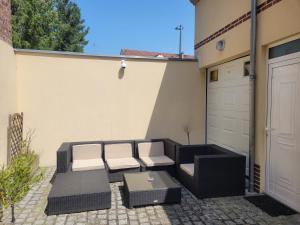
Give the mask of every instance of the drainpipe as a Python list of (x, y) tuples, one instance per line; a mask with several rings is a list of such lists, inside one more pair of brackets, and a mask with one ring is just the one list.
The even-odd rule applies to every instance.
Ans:
[(249, 113), (249, 171), (250, 179), (249, 190), (250, 192), (254, 192), (254, 176), (255, 154), (255, 113), (256, 79), (256, 60), (257, 26), (257, 4), (256, 0), (251, 0), (251, 34), (250, 41), (251, 39), (250, 48), (250, 77), (249, 75), (250, 83), (250, 95), (249, 108), (250, 106)]

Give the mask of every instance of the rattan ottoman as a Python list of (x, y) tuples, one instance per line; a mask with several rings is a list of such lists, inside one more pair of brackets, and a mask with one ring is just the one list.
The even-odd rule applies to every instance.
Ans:
[(60, 173), (56, 174), (53, 184), (52, 188), (48, 196), (48, 204), (46, 210), (47, 215), (54, 215), (87, 211), (94, 210), (105, 209), (111, 207), (111, 191), (108, 179), (107, 172), (104, 170), (94, 170), (90, 171), (85, 171), (75, 172), (69, 171), (65, 173)]
[(177, 183), (174, 180), (167, 172), (163, 171), (146, 171), (148, 172), (134, 173), (130, 173), (124, 174), (124, 201), (127, 207), (130, 208), (138, 206), (142, 206), (158, 204), (175, 204), (181, 202), (181, 186)]

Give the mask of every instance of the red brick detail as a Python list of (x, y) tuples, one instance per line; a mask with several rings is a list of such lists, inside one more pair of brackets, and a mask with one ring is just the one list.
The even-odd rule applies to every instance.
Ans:
[(0, 0), (0, 39), (10, 44), (12, 44), (12, 35), (11, 18), (11, 1), (9, 0)]
[(256, 164), (255, 163), (254, 170), (254, 191), (258, 193), (260, 192), (260, 172), (261, 174), (260, 166)]
[[(249, 11), (227, 25), (208, 37), (196, 44), (194, 47), (195, 50), (206, 44), (220, 36), (225, 33), (236, 27), (251, 18), (251, 11)], [(257, 14), (258, 14), (264, 11), (282, 0), (268, 0), (257, 6)]]

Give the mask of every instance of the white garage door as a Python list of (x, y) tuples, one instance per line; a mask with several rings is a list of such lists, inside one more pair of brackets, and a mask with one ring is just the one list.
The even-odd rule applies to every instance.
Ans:
[(267, 192), (272, 196), (300, 212), (300, 132), (300, 60), (300, 53), (278, 58), (272, 61), (269, 66), (269, 85), (269, 114), (268, 125), (269, 129), (268, 140), (267, 180)]
[(246, 76), (244, 67), (245, 63), (249, 61), (249, 57), (245, 57), (208, 69), (207, 94), (207, 143), (216, 144), (227, 148), (244, 155), (247, 157), (247, 170), (246, 172), (248, 175), (249, 132), (249, 76)]

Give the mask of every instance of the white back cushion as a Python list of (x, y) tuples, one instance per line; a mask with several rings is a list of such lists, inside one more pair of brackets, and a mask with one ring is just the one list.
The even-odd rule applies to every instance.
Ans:
[(142, 143), (139, 143), (138, 146), (139, 157), (148, 156), (164, 156), (164, 143), (162, 142), (146, 142)]
[(72, 147), (73, 157), (73, 161), (78, 160), (82, 160), (97, 159), (101, 159), (102, 151), (102, 145), (100, 144), (85, 144), (81, 145), (75, 145)]
[(105, 157), (106, 161), (108, 159), (129, 158), (133, 157), (132, 146), (132, 144), (128, 143), (118, 143), (114, 144), (106, 144), (105, 147)]

